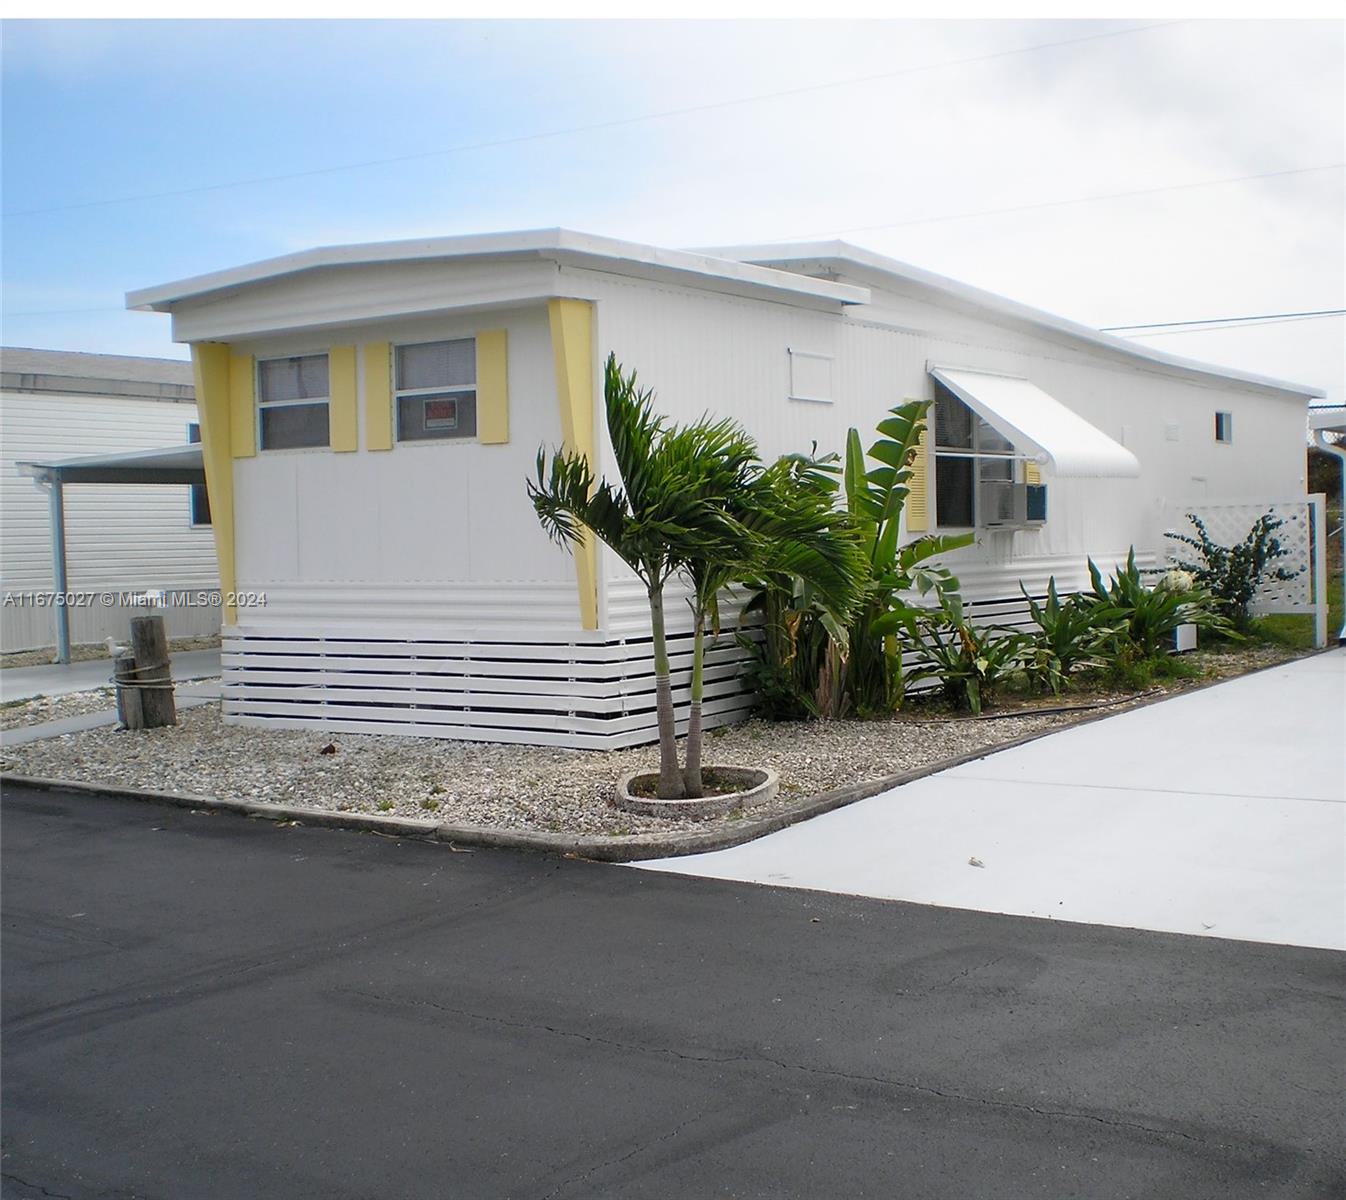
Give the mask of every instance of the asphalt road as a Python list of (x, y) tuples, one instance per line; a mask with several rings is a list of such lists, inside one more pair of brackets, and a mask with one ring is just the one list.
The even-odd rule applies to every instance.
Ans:
[(1339, 1197), (1346, 1193), (1343, 1111), (1346, 957), (1332, 952), (1110, 929), (674, 876), (496, 852), (454, 853), (436, 845), (14, 788), (3, 796), (3, 1197), (301, 1198), (850, 1197), (896, 1198)]

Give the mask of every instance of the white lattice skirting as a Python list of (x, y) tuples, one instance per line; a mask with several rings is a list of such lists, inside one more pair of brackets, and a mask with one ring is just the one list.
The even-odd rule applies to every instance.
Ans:
[[(653, 656), (649, 637), (614, 640), (553, 639), (521, 643), (261, 634), (226, 630), (223, 645), (223, 712), (227, 722), (255, 726), (406, 735), (591, 749), (612, 749), (648, 743), (657, 737)], [(703, 720), (708, 728), (742, 719), (750, 712), (755, 698), (741, 677), (746, 653), (729, 634), (714, 641), (706, 650)], [(685, 728), (690, 698), (691, 634), (672, 634), (668, 638), (679, 732)]]

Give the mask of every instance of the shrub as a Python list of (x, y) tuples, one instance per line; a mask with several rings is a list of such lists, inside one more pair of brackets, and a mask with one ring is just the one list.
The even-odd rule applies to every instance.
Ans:
[(1018, 631), (995, 627), (976, 628), (966, 620), (960, 594), (952, 589), (938, 590), (939, 608), (905, 610), (903, 624), (909, 647), (918, 661), (907, 677), (911, 681), (932, 677), (938, 679), (943, 695), (953, 706), (977, 715), (992, 698), (995, 690), (1012, 678), (1025, 672), (1033, 640)]
[(1147, 587), (1135, 562), (1135, 553), (1132, 547), (1125, 565), (1105, 584), (1099, 569), (1091, 558), (1088, 562), (1093, 594), (1081, 601), (1089, 606), (1097, 622), (1116, 626), (1116, 631), (1110, 641), (1113, 655), (1128, 655), (1133, 659), (1151, 659), (1170, 648), (1174, 631), (1181, 625), (1192, 624), (1211, 632), (1228, 635), (1234, 632), (1215, 597), (1201, 586), (1183, 587), (1183, 581), (1167, 578), (1154, 588)]
[(1195, 529), (1195, 535), (1168, 532), (1167, 537), (1196, 551), (1196, 560), (1178, 560), (1178, 567), (1191, 574), (1197, 584), (1209, 591), (1223, 606), (1235, 629), (1246, 633), (1251, 627), (1250, 606), (1259, 588), (1267, 581), (1286, 582), (1297, 577), (1303, 569), (1292, 571), (1276, 565), (1277, 560), (1290, 557), (1290, 553), (1275, 534), (1284, 524), (1283, 520), (1269, 512), (1256, 520), (1243, 540), (1230, 548), (1214, 542), (1200, 517), (1193, 513), (1185, 514)]
[(1058, 695), (1073, 671), (1102, 666), (1104, 660), (1100, 656), (1108, 643), (1114, 641), (1121, 630), (1121, 625), (1107, 620), (1102, 608), (1076, 596), (1068, 596), (1064, 602), (1059, 599), (1054, 578), (1049, 580), (1047, 601), (1039, 605), (1020, 584), (1037, 630), (1033, 636), (1025, 671), (1034, 685), (1046, 687)]

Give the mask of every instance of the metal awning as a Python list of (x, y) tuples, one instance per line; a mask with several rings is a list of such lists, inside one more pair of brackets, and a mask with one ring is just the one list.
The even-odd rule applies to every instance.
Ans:
[(1046, 467), (1057, 477), (1099, 478), (1137, 477), (1141, 467), (1134, 454), (1032, 383), (1024, 379), (976, 371), (932, 366), (928, 371), (1016, 448)]
[(201, 444), (197, 443), (174, 447), (76, 458), (44, 462), (17, 462), (19, 473), (43, 482), (124, 484), (205, 485)]

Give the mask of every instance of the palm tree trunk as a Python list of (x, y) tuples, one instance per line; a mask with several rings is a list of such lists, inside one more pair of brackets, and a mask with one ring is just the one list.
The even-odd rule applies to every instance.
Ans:
[(660, 753), (660, 764), (657, 794), (660, 799), (681, 799), (685, 797), (685, 787), (678, 760), (675, 721), (671, 690), (670, 667), (667, 650), (662, 590), (662, 584), (649, 589), (648, 594), (651, 612), (655, 668), (656, 700)]
[(704, 663), (704, 627), (705, 621), (703, 608), (698, 603), (694, 617), (694, 652), (691, 685), (691, 700), (686, 742), (686, 764), (684, 775), (686, 795), (691, 798), (701, 798), (704, 790), (701, 767), (702, 735), (702, 710)]

